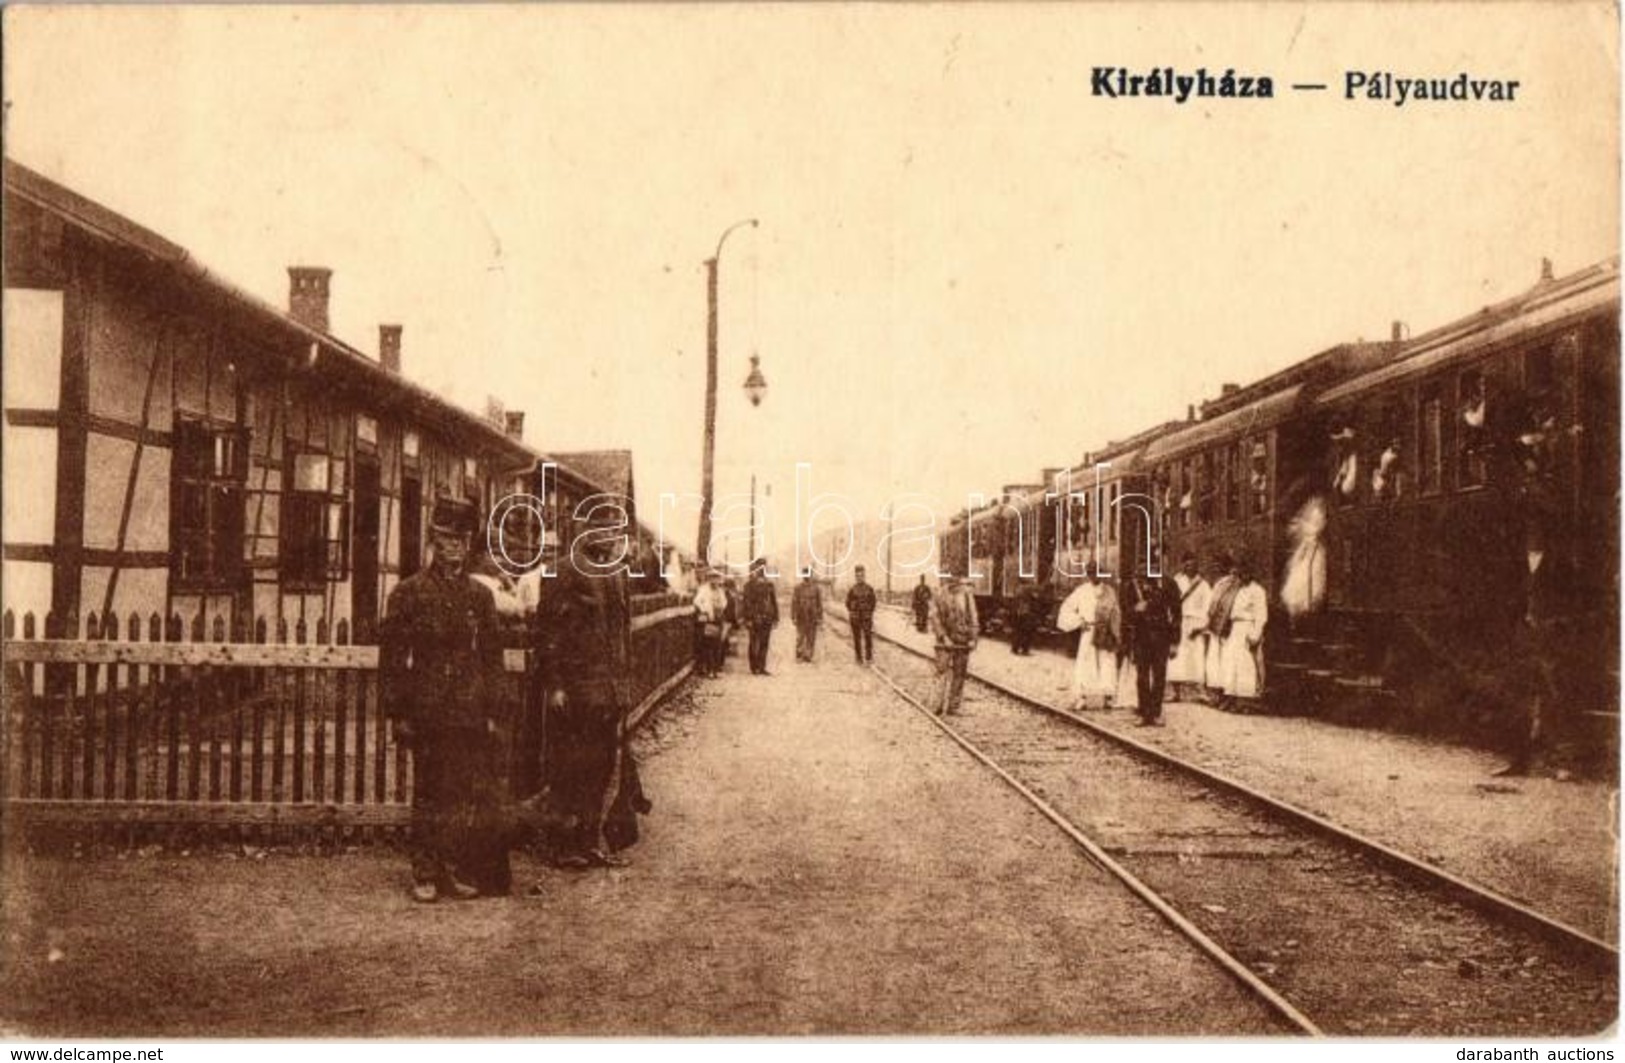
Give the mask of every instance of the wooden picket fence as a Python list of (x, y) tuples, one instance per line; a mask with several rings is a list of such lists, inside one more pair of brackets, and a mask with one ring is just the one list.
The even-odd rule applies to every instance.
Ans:
[[(411, 756), (395, 742), (394, 723), (379, 707), (377, 646), (350, 646), (348, 625), (256, 622), (251, 631), (228, 632), (220, 620), (207, 631), (197, 619), (148, 617), (67, 619), (16, 617), (4, 613), (5, 723), (1, 787), (10, 834), (11, 825), (165, 823), (394, 828), (408, 822), (412, 787)], [(674, 595), (645, 595), (633, 599), (632, 650), (638, 719), (687, 672), (692, 646), (691, 610)], [(544, 701), (534, 687), (523, 632), (517, 631), (504, 659), (508, 678), (499, 715), (515, 722)]]

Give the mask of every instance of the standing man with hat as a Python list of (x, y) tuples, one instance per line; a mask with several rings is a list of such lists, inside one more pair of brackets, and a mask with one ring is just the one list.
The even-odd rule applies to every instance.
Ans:
[(823, 613), (822, 597), (817, 584), (809, 570), (803, 574), (792, 596), (792, 618), (797, 631), (797, 661), (810, 662), (814, 660), (817, 636)]
[(474, 516), (471, 506), (443, 498), (435, 505), (431, 524), (432, 557), (428, 567), (399, 584), (389, 595), (380, 646), (381, 703), (395, 721), (396, 739), (411, 749), (413, 761), (412, 845), (413, 899), (422, 903), (507, 892), (511, 883), (506, 828), (500, 692), (504, 673), (501, 628), (491, 592), (466, 574), (465, 565)]
[(928, 585), (926, 576), (922, 574), (918, 586), (914, 589), (912, 597), (912, 604), (915, 617), (916, 631), (923, 633), (927, 630), (931, 603), (933, 595)]
[(723, 584), (723, 574), (717, 570), (708, 570), (693, 598), (695, 610), (698, 636), (697, 671), (702, 677), (714, 677), (721, 673), (723, 665), (723, 641), (728, 599)]
[(866, 583), (866, 569), (861, 565), (854, 568), (855, 583), (849, 590), (845, 601), (857, 664), (872, 663), (873, 655), (873, 625), (876, 606), (876, 597), (874, 589)]
[(751, 563), (751, 575), (744, 588), (742, 605), (743, 621), (749, 630), (749, 661), (751, 674), (768, 676), (767, 661), (771, 632), (780, 620), (775, 589), (765, 575), (766, 560), (758, 559)]
[(1177, 648), (1181, 622), (1181, 595), (1176, 583), (1167, 577), (1151, 577), (1142, 564), (1125, 589), (1126, 599), (1123, 604), (1123, 621), (1128, 648), (1135, 670), (1136, 706), (1142, 726), (1162, 726), (1162, 712), (1169, 658)]
[(935, 639), (935, 658), (938, 681), (936, 715), (955, 715), (959, 713), (969, 654), (974, 650), (979, 634), (979, 624), (974, 595), (963, 575), (952, 575), (943, 578), (933, 601), (931, 626)]

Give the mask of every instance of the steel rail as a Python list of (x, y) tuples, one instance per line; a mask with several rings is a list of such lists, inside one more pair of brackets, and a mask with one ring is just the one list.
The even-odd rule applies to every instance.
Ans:
[[(981, 674), (967, 672), (967, 677), (1023, 704), (1059, 718), (1148, 759), (1263, 806), (1282, 817), (1370, 855), (1401, 872), (1416, 876), (1472, 907), (1523, 925), (1549, 940), (1555, 940), (1580, 951), (1588, 961), (1613, 969), (1620, 965), (1617, 947), (1493, 890), (1426, 863), (1399, 850), (1223, 774), (1184, 759)], [(930, 655), (876, 629), (874, 636), (913, 655), (930, 661)]]
[(1109, 855), (1104, 849), (1046, 801), (1016, 779), (974, 744), (905, 690), (884, 671), (871, 662), (869, 670), (895, 693), (1028, 802), (1072, 840), (1092, 862), (1120, 881), (1144, 903), (1298, 1031), (1311, 1037), (1321, 1037), (1325, 1034), (1314, 1022), (1254, 972), (1205, 933), (1162, 897)]

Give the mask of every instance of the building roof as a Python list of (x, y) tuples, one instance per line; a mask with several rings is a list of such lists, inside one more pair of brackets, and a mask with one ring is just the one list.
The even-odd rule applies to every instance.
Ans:
[(543, 456), (487, 420), (386, 369), (364, 353), (328, 333), (311, 328), (281, 310), (210, 271), (185, 248), (7, 157), (4, 161), (5, 194), (33, 204), (95, 240), (121, 249), (170, 274), (178, 285), (271, 332), (294, 365), (305, 364), (341, 386), (362, 390), (387, 410), (404, 413), (516, 468), (529, 467)]
[(633, 477), (632, 454), (631, 450), (599, 450), (554, 453), (549, 459), (564, 468), (571, 469), (587, 482), (604, 492), (633, 498)]
[(1613, 257), (1558, 279), (1546, 279), (1525, 292), (1414, 338), (1396, 359), (1327, 390), (1318, 398), (1321, 404), (1333, 403), (1394, 381), (1409, 378), (1485, 349), (1510, 335), (1556, 324), (1610, 307), (1617, 316), (1620, 297), (1619, 257)]
[(1212, 419), (1195, 422), (1185, 429), (1159, 438), (1146, 449), (1144, 456), (1145, 462), (1154, 463), (1183, 454), (1229, 437), (1263, 430), (1285, 419), (1297, 406), (1307, 385), (1300, 383), (1275, 392), (1249, 405), (1231, 410)]

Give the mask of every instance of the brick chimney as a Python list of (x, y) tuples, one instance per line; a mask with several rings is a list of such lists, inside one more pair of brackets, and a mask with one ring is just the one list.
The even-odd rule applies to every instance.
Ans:
[(1391, 337), (1392, 342), (1400, 342), (1409, 338), (1409, 327), (1402, 321), (1397, 319), (1392, 322)]
[(504, 428), (506, 436), (517, 441), (523, 441), (525, 415), (524, 411), (506, 411)]
[(379, 329), (379, 361), (383, 368), (392, 373), (400, 374), (401, 370), (401, 346), (403, 326), (396, 324), (380, 324)]
[(304, 266), (289, 266), (288, 271), (290, 280), (289, 313), (295, 320), (322, 333), (329, 332), (329, 296), (332, 271), (328, 268)]
[(1221, 389), (1221, 397), (1228, 397), (1238, 393), (1241, 389), (1239, 384), (1233, 383), (1223, 383)]

